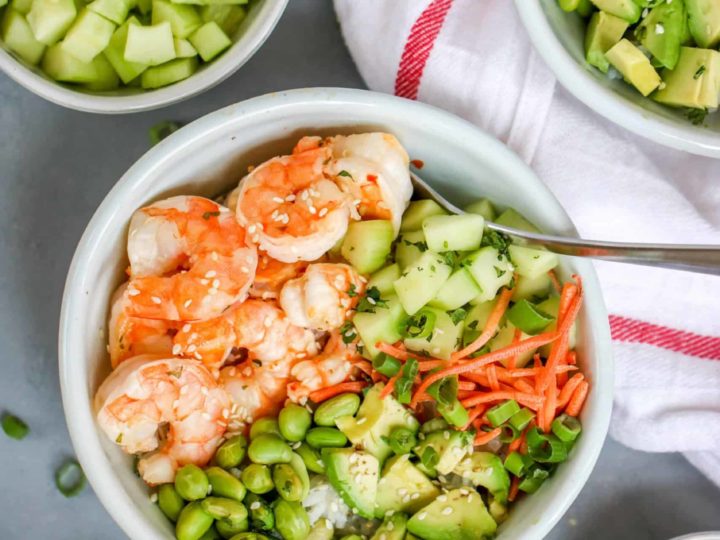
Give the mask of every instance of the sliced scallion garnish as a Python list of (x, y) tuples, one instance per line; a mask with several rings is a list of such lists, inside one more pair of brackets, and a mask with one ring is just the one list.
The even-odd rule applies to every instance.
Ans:
[(149, 133), (150, 140), (152, 147), (168, 136), (179, 129), (182, 126), (178, 123), (173, 121), (163, 121), (150, 128)]
[(77, 461), (73, 459), (69, 459), (58, 468), (55, 473), (55, 481), (57, 489), (66, 497), (71, 497), (75, 496), (81, 492), (85, 485), (86, 479), (81, 467)]
[(20, 440), (27, 436), (29, 432), (29, 428), (25, 422), (16, 416), (7, 413), (3, 415), (1, 424), (3, 430), (8, 437), (18, 440)]

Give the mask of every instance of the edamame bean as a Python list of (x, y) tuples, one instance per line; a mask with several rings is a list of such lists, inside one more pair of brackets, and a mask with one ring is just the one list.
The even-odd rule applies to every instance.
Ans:
[(250, 521), (252, 528), (265, 531), (269, 531), (273, 529), (275, 524), (274, 514), (271, 508), (264, 499), (252, 493), (249, 493), (246, 500)]
[(276, 528), (284, 540), (305, 540), (309, 534), (310, 530), (309, 518), (305, 510), (299, 502), (292, 502), (281, 499), (275, 503), (274, 512)]
[(220, 467), (209, 467), (205, 472), (212, 487), (212, 495), (226, 497), (241, 502), (245, 496), (247, 490), (240, 480)]
[(211, 496), (204, 499), (201, 503), (202, 508), (215, 519), (225, 521), (232, 524), (237, 524), (247, 520), (248, 516), (247, 510), (243, 504), (235, 500), (227, 498)]
[(176, 536), (177, 540), (199, 540), (213, 524), (213, 518), (204, 510), (199, 502), (191, 502), (183, 508), (178, 517), (176, 525)]
[(278, 436), (273, 434), (261, 434), (252, 440), (248, 448), (248, 454), (252, 462), (266, 465), (280, 463), (285, 463), (289, 462), (292, 454), (292, 450), (288, 444)]
[(350, 534), (352, 535), (347, 535), (342, 537), (341, 540), (363, 540), (363, 537), (359, 536), (361, 535), (354, 534)]
[(345, 393), (327, 400), (319, 405), (314, 414), (314, 421), (318, 426), (331, 427), (335, 427), (335, 419), (341, 416), (354, 416), (360, 405), (360, 398), (357, 394), (349, 393)]
[(334, 528), (330, 521), (325, 518), (319, 518), (316, 522), (312, 528), (308, 537), (307, 536), (307, 540), (332, 540), (334, 536)]
[(249, 525), (248, 521), (241, 522), (234, 524), (225, 520), (215, 521), (215, 527), (221, 536), (226, 539), (230, 539), (241, 533), (245, 532), (249, 529)]
[(279, 428), (282, 435), (286, 440), (293, 442), (297, 442), (303, 440), (307, 431), (310, 427), (312, 423), (312, 417), (309, 411), (303, 407), (294, 403), (290, 403), (281, 410), (279, 414), (278, 421)]
[(317, 427), (309, 430), (306, 436), (306, 442), (314, 448), (339, 447), (343, 447), (348, 443), (348, 439), (342, 432), (337, 429), (328, 427)]
[(221, 537), (219, 533), (216, 529), (215, 527), (211, 526), (200, 538), (199, 540), (220, 540)]
[(278, 494), (284, 499), (288, 501), (301, 501), (303, 493), (303, 485), (301, 479), (289, 464), (278, 464), (273, 466), (273, 481)]
[(173, 522), (177, 521), (179, 515), (185, 503), (185, 501), (178, 493), (173, 484), (162, 484), (158, 490), (158, 505), (162, 512)]
[(208, 494), (209, 482), (208, 477), (202, 469), (192, 464), (188, 464), (179, 469), (176, 474), (175, 481), (175, 488), (180, 496), (188, 501), (192, 501), (204, 498)]
[(241, 472), (241, 479), (248, 491), (257, 494), (263, 494), (271, 491), (274, 487), (270, 468), (265, 465), (257, 464), (250, 464)]
[(249, 436), (251, 441), (260, 435), (268, 433), (275, 434), (282, 437), (279, 427), (277, 418), (273, 417), (264, 417), (255, 421), (250, 428)]
[(313, 448), (306, 443), (302, 443), (295, 451), (302, 459), (307, 469), (318, 474), (325, 474), (325, 466), (319, 453)]
[(230, 540), (270, 540), (270, 538), (262, 534), (254, 532), (243, 532), (232, 537)]
[(224, 469), (236, 467), (241, 463), (245, 456), (247, 448), (247, 440), (244, 435), (240, 434), (225, 441), (217, 450), (215, 456), (215, 460), (216, 464)]
[(310, 478), (306, 467), (301, 457), (293, 451), (289, 464), (293, 469), (295, 473), (301, 481), (302, 489), (301, 501), (308, 495), (310, 487)]

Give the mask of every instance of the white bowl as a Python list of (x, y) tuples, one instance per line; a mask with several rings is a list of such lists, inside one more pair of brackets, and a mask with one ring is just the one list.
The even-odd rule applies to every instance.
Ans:
[(567, 13), (559, 8), (557, 0), (515, 0), (515, 5), (535, 47), (561, 83), (578, 99), (595, 111), (630, 131), (664, 145), (696, 154), (720, 158), (720, 119), (718, 114), (709, 114), (706, 119), (707, 126), (692, 124), (681, 109), (669, 108), (644, 97), (632, 87), (620, 79), (611, 79), (587, 63), (584, 54), (585, 24), (576, 13)]
[(288, 0), (255, 0), (232, 39), (233, 45), (218, 58), (200, 67), (195, 74), (184, 80), (158, 89), (145, 91), (137, 88), (124, 88), (108, 92), (91, 92), (53, 81), (37, 66), (30, 65), (7, 51), (0, 40), (0, 69), (17, 82), (39, 96), (59, 105), (82, 111), (109, 114), (129, 113), (159, 108), (181, 101), (211, 88), (227, 78), (251, 58), (271, 33), (286, 7)]
[[(148, 497), (148, 490), (132, 470), (130, 458), (100, 432), (95, 422), (92, 407), (93, 393), (109, 371), (105, 329), (111, 293), (122, 280), (127, 263), (125, 247), (127, 225), (134, 210), (156, 199), (182, 193), (214, 196), (234, 187), (248, 165), (289, 150), (301, 135), (384, 130), (394, 133), (407, 148), (412, 158), (424, 160), (423, 176), (443, 192), (460, 202), (483, 196), (517, 208), (546, 231), (574, 234), (573, 224), (555, 198), (522, 161), (499, 142), (468, 123), (448, 113), (420, 103), (366, 91), (342, 89), (307, 89), (271, 94), (229, 106), (193, 122), (155, 146), (125, 174), (101, 204), (86, 229), (73, 258), (64, 293), (59, 335), (60, 376), (65, 414), (77, 456), (103, 505), (131, 538), (173, 539), (172, 527)], [(503, 538), (538, 539), (547, 533), (575, 499), (587, 479), (601, 450), (608, 426), (612, 402), (613, 372), (607, 316), (593, 266), (586, 260), (563, 260), (563, 274), (578, 273), (584, 278), (586, 297), (580, 320), (579, 357), (593, 387), (582, 416), (584, 431), (570, 458), (537, 493), (522, 500), (503, 527)]]

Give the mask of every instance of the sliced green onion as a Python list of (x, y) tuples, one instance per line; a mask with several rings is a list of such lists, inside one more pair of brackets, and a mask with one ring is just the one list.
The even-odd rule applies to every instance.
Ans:
[(372, 362), (373, 368), (380, 373), (388, 377), (391, 377), (396, 375), (402, 366), (402, 364), (399, 360), (381, 352)]
[(499, 437), (500, 442), (505, 443), (509, 443), (517, 439), (522, 433), (509, 423), (505, 423), (501, 428), (501, 433)]
[(536, 426), (531, 429), (527, 431), (526, 440), (528, 448), (539, 448), (546, 444), (549, 439), (549, 436), (542, 433)]
[(418, 372), (418, 361), (412, 358), (407, 360), (403, 367), (401, 376), (396, 380), (394, 389), (398, 402), (405, 404), (410, 403), (413, 383)]
[(72, 497), (77, 495), (83, 490), (86, 481), (85, 476), (78, 462), (74, 459), (70, 459), (64, 463), (56, 470), (55, 477), (55, 482), (58, 489), (65, 497)]
[(449, 426), (449, 425), (445, 419), (436, 417), (429, 420), (422, 424), (420, 431), (426, 434), (435, 431), (443, 430)]
[(519, 489), (527, 493), (534, 493), (549, 476), (549, 471), (546, 470), (540, 467), (535, 467), (528, 471), (525, 477), (518, 486)]
[(458, 380), (457, 376), (449, 376), (443, 378), (432, 384), (427, 389), (427, 393), (437, 401), (438, 405), (450, 406), (457, 400), (458, 390)]
[(559, 463), (566, 460), (568, 455), (566, 445), (556, 437), (548, 434), (546, 443), (539, 446), (533, 447), (528, 446), (528, 454), (536, 461), (542, 463)]
[(163, 121), (150, 128), (149, 133), (150, 141), (152, 146), (156, 145), (162, 140), (177, 130), (182, 126), (178, 123), (173, 121)]
[(20, 440), (27, 436), (29, 432), (29, 428), (25, 422), (16, 416), (5, 413), (2, 418), (2, 429), (8, 437), (18, 440)]
[(398, 427), (392, 430), (388, 438), (388, 443), (393, 452), (397, 455), (406, 454), (410, 452), (415, 447), (417, 440), (414, 432), (408, 428)]
[(515, 327), (528, 334), (534, 334), (539, 332), (546, 328), (554, 319), (554, 317), (544, 312), (528, 301), (524, 299), (515, 303), (507, 312), (507, 318)]
[(487, 417), (493, 427), (498, 427), (508, 421), (512, 416), (520, 411), (520, 407), (515, 400), (508, 400), (491, 408), (487, 413)]
[(512, 416), (509, 420), (509, 422), (513, 427), (519, 431), (524, 430), (531, 421), (535, 418), (535, 414), (530, 410), (526, 408), (523, 408)]
[(434, 312), (428, 309), (422, 309), (407, 320), (405, 331), (406, 336), (413, 338), (426, 338), (432, 335), (436, 320), (436, 316)]
[(448, 423), (457, 427), (463, 427), (469, 422), (469, 413), (456, 398), (453, 403), (449, 405), (438, 405), (437, 410)]
[(566, 414), (562, 414), (553, 421), (551, 427), (553, 433), (563, 442), (573, 442), (578, 436), (582, 429), (581, 424), (577, 419)]
[(439, 461), (439, 454), (433, 447), (427, 446), (420, 457), (421, 462), (423, 466), (430, 470), (433, 470)]
[(521, 454), (513, 450), (506, 458), (504, 464), (505, 468), (509, 471), (514, 475), (518, 477), (523, 476), (525, 472), (527, 467), (526, 462)]

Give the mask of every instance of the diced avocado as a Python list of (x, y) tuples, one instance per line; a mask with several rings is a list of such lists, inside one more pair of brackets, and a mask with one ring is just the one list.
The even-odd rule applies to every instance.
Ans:
[(591, 18), (586, 31), (585, 44), (586, 59), (589, 64), (594, 66), (604, 73), (607, 73), (609, 66), (609, 62), (604, 54), (622, 38), (630, 23), (625, 20), (602, 11), (596, 11)]
[(708, 48), (713, 48), (720, 44), (720, 4), (715, 0), (684, 0), (688, 14), (688, 23), (690, 32), (699, 47)]
[(127, 38), (129, 24), (140, 25), (139, 21), (133, 16), (128, 19), (124, 24), (117, 29), (111, 38), (107, 48), (103, 52), (106, 57), (120, 77), (123, 83), (127, 84), (147, 69), (148, 65), (135, 62), (129, 62), (124, 59), (124, 54)]
[(507, 470), (506, 470), (500, 457), (495, 454), (488, 452), (474, 452), (465, 458), (454, 468), (453, 472), (477, 486), (485, 487), (492, 494), (494, 498), (501, 502), (506, 502), (510, 485), (510, 479)]
[(511, 281), (513, 277), (514, 268), (505, 255), (499, 253), (498, 250), (490, 246), (486, 246), (468, 256), (462, 263), (468, 270), (482, 291), (474, 300), (475, 304), (493, 299), (496, 295), (499, 288), (508, 285)]
[(384, 467), (379, 481), (376, 501), (375, 516), (380, 519), (390, 512), (406, 512), (411, 514), (434, 500), (440, 493), (438, 489), (410, 460), (409, 455), (403, 454), (388, 460)]
[(461, 431), (449, 429), (430, 433), (412, 450), (422, 461), (425, 453), (430, 449), (437, 454), (437, 463), (435, 463), (434, 468), (439, 474), (445, 475), (450, 473), (466, 455), (472, 452), (473, 448), (473, 433), (470, 431)]
[(128, 25), (128, 31), (124, 55), (124, 59), (129, 62), (133, 62), (155, 66), (169, 61), (175, 58), (175, 52), (173, 38), (170, 23), (164, 22), (150, 26), (143, 26), (132, 24)]
[(210, 4), (201, 7), (200, 11), (203, 22), (208, 22), (213, 21), (217, 23), (226, 35), (232, 37), (247, 14), (245, 10), (242, 6), (227, 4)]
[(534, 233), (539, 233), (540, 231), (537, 227), (518, 211), (513, 208), (507, 208), (496, 218), (495, 223), (501, 225), (518, 229)]
[(36, 39), (41, 42), (47, 45), (53, 45), (63, 37), (75, 18), (77, 13), (75, 5), (73, 0), (34, 0), (31, 8), (26, 17)]
[[(511, 322), (506, 322), (498, 331), (494, 337), (489, 342), (490, 351), (493, 352), (511, 345), (515, 336), (516, 327)], [(515, 365), (518, 369), (524, 367), (533, 357), (536, 351), (537, 350), (530, 350), (517, 356), (515, 359)], [(522, 340), (530, 338), (531, 336), (522, 332), (520, 338)], [(504, 366), (508, 366), (508, 359), (501, 361)]]
[(506, 503), (503, 503), (498, 500), (492, 497), (488, 504), (488, 510), (492, 518), (499, 524), (507, 519), (507, 508)]
[(466, 304), (478, 296), (481, 291), (474, 279), (466, 268), (461, 268), (452, 274), (430, 302), (430, 305), (447, 311), (454, 310)]
[(372, 274), (367, 284), (368, 289), (374, 287), (379, 290), (382, 296), (394, 294), (393, 282), (399, 278), (401, 273), (399, 265), (395, 263), (379, 270)]
[(34, 65), (38, 63), (42, 57), (45, 50), (45, 45), (35, 39), (32, 30), (23, 15), (16, 11), (11, 7), (7, 7), (0, 23), (0, 38), (11, 51), (27, 62)]
[(670, 69), (674, 69), (679, 57), (680, 49), (687, 25), (687, 17), (684, 5), (682, 1), (669, 2), (662, 2), (653, 7), (635, 30), (635, 34), (643, 46), (650, 51), (660, 64)]
[(325, 464), (327, 477), (330, 483), (351, 509), (356, 509), (359, 516), (370, 519), (374, 518), (374, 508), (378, 485), (379, 465), (377, 458), (366, 452), (356, 450), (352, 448), (328, 448), (322, 450), (322, 458)]
[(628, 39), (623, 39), (606, 52), (606, 57), (612, 66), (613, 65), (623, 76), (626, 81), (631, 84), (644, 96), (648, 95), (659, 86), (662, 81), (650, 62), (646, 56), (634, 45)]
[(200, 16), (194, 6), (174, 3), (167, 0), (153, 0), (152, 7), (152, 24), (155, 25), (164, 22), (168, 22), (171, 27), (172, 34), (177, 38), (185, 39), (189, 36), (203, 24)]
[(404, 341), (406, 348), (413, 351), (423, 351), (436, 358), (448, 360), (451, 354), (458, 344), (462, 334), (463, 324), (463, 319), (454, 324), (452, 319), (446, 312), (439, 309), (427, 307), (421, 313), (431, 313), (435, 320), (431, 336), (429, 340), (425, 337), (406, 337)]
[(409, 532), (425, 540), (488, 540), (494, 537), (497, 527), (496, 523), (488, 512), (482, 499), (476, 491), (463, 488), (450, 491), (419, 511), (410, 518), (407, 525)]
[(551, 281), (550, 276), (546, 273), (542, 273), (534, 278), (529, 278), (525, 276), (521, 277), (517, 280), (513, 290), (512, 301), (516, 301), (524, 299), (530, 300), (537, 299), (543, 299), (547, 297), (551, 286)]
[(373, 535), (370, 540), (405, 540), (407, 520), (408, 519), (406, 515), (402, 513), (394, 513), (386, 518)]
[(174, 38), (174, 43), (175, 53), (177, 58), (189, 58), (197, 56), (197, 52), (190, 42), (184, 39)]
[(432, 200), (428, 199), (424, 199), (411, 202), (403, 215), (400, 230), (401, 232), (416, 231), (421, 230), (424, 220), (429, 217), (439, 215), (447, 215), (447, 213), (439, 204)]
[(496, 211), (494, 206), (489, 199), (484, 198), (471, 203), (464, 208), (465, 212), (481, 215), (485, 220), (489, 221), (493, 221), (496, 217)]
[(662, 74), (664, 85), (651, 97), (658, 102), (677, 107), (704, 108), (718, 108), (718, 91), (720, 87), (720, 53), (714, 50), (685, 47), (681, 47), (679, 60), (674, 70), (664, 70)]
[(95, 0), (86, 6), (90, 10), (102, 16), (120, 26), (127, 18), (129, 12), (135, 3), (131, 0)]
[(631, 23), (637, 22), (641, 14), (641, 8), (635, 0), (591, 0), (596, 7), (601, 10), (621, 18)]
[[(348, 227), (341, 249), (342, 256), (359, 272), (365, 274), (371, 273), (381, 268), (385, 265), (391, 250), (394, 237), (394, 232), (392, 222), (387, 220), (353, 221)], [(202, 51), (198, 50), (202, 56)], [(191, 39), (194, 45), (196, 43)]]
[(477, 214), (464, 214), (462, 215), (444, 215), (430, 216), (423, 221), (422, 229), (429, 249), (437, 252), (454, 251), (471, 251), (479, 248), (483, 236), (484, 218)]
[(118, 88), (120, 82), (117, 74), (105, 56), (101, 54), (97, 56), (93, 59), (92, 64), (94, 66), (96, 74), (95, 80), (85, 84), (85, 88), (92, 91), (108, 91)]
[(545, 274), (557, 266), (559, 262), (558, 256), (554, 253), (545, 250), (537, 249), (514, 245), (510, 245), (509, 250), (510, 256), (517, 272), (521, 276), (533, 279)]
[(96, 81), (98, 75), (95, 66), (91, 63), (81, 62), (74, 57), (66, 53), (62, 48), (60, 43), (48, 47), (42, 62), (42, 69), (52, 78), (58, 81), (72, 83), (90, 83)]
[(179, 58), (163, 64), (149, 68), (142, 73), (141, 78), (141, 84), (144, 89), (153, 89), (168, 85), (185, 79), (189, 77), (197, 70), (198, 64), (196, 57), (190, 58)]
[[(560, 296), (550, 296), (548, 299), (538, 304), (538, 308), (547, 313), (553, 316), (555, 320), (549, 324), (545, 331), (550, 332), (555, 331), (557, 327), (557, 320), (559, 309)], [(570, 349), (574, 349), (577, 341), (577, 320), (571, 327), (568, 341)], [(547, 344), (540, 348), (540, 353), (544, 356), (549, 356), (550, 351), (552, 344)]]
[(392, 295), (385, 298), (385, 306), (377, 305), (374, 312), (362, 312), (356, 313), (352, 320), (364, 345), (365, 350), (371, 359), (379, 353), (375, 346), (378, 341), (393, 343), (402, 338), (402, 332), (407, 316), (397, 296)]
[(207, 63), (225, 50), (231, 46), (232, 42), (216, 22), (212, 21), (204, 24), (189, 36), (189, 40), (197, 50), (202, 59)]
[(335, 537), (333, 524), (326, 518), (319, 518), (314, 524), (306, 540), (331, 540)]
[(32, 7), (33, 0), (11, 0), (9, 4), (10, 8), (25, 16), (28, 14)]
[(419, 259), (406, 269), (399, 279), (394, 282), (394, 288), (406, 313), (412, 315), (418, 311), (434, 297), (450, 276), (453, 268), (438, 254), (429, 250), (422, 253)]
[(88, 9), (84, 9), (75, 20), (62, 41), (62, 47), (65, 52), (84, 62), (90, 62), (107, 47), (115, 29), (115, 24), (104, 17)]
[(421, 257), (422, 253), (427, 250), (427, 246), (423, 232), (420, 230), (405, 232), (399, 237), (396, 248), (395, 258), (402, 271), (410, 266)]

